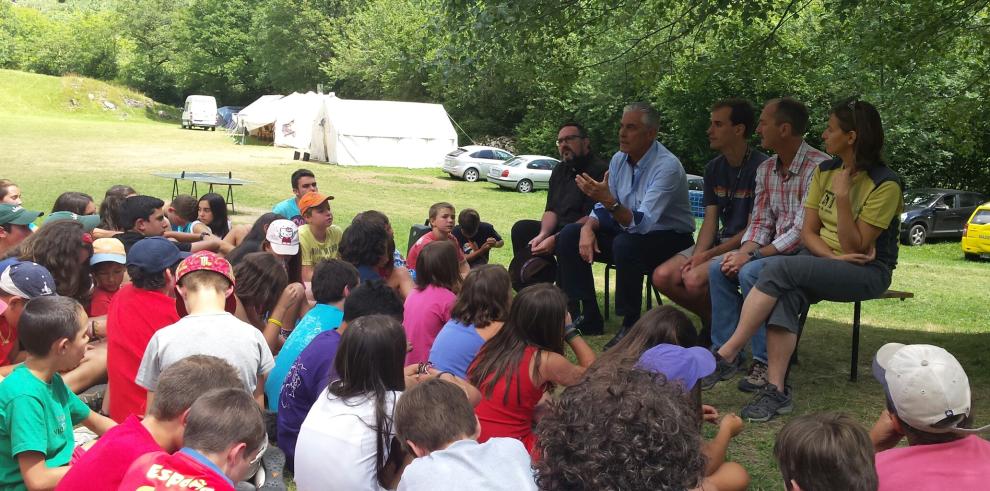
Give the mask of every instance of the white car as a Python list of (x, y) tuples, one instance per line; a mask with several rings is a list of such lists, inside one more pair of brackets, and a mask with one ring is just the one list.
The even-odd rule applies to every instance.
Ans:
[(484, 178), (488, 175), (489, 169), (492, 165), (500, 164), (512, 158), (512, 154), (504, 150), (487, 146), (471, 145), (457, 148), (445, 156), (442, 170), (451, 176), (461, 178), (469, 182), (474, 182)]
[(536, 155), (519, 155), (503, 164), (491, 166), (486, 180), (505, 188), (514, 188), (520, 192), (527, 193), (537, 189), (547, 189), (553, 168), (560, 162), (556, 158)]

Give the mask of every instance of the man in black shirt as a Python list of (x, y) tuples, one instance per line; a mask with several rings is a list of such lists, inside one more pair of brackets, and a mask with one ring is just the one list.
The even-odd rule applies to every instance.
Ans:
[[(556, 142), (561, 161), (552, 171), (549, 183), (549, 188), (545, 210), (541, 220), (520, 220), (513, 225), (511, 232), (514, 256), (518, 257), (525, 254), (540, 255), (555, 255), (556, 235), (565, 225), (573, 223), (584, 223), (596, 202), (579, 190), (574, 178), (582, 173), (587, 173), (596, 180), (601, 181), (608, 167), (607, 163), (595, 156), (591, 150), (590, 141), (584, 127), (577, 123), (567, 122), (559, 128)], [(581, 329), (586, 334), (602, 334), (603, 325), (582, 325)], [(587, 302), (583, 305), (585, 314), (592, 314), (600, 310), (596, 302)], [(571, 314), (576, 318), (579, 310), (577, 305), (570, 305)], [(589, 315), (590, 318), (601, 319), (600, 315)]]

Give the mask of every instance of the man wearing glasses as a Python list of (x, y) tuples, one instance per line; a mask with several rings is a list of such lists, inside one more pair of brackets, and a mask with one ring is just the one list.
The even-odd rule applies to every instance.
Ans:
[(755, 112), (750, 102), (739, 99), (726, 99), (715, 104), (710, 111), (710, 125), (707, 131), (710, 148), (721, 153), (705, 166), (703, 203), (705, 214), (696, 244), (678, 253), (653, 271), (652, 282), (659, 291), (678, 304), (699, 316), (705, 329), (702, 333), (703, 343), (709, 344), (712, 311), (708, 285), (709, 279), (709, 263), (712, 259), (739, 248), (753, 206), (756, 170), (769, 156), (750, 146), (748, 142), (755, 128)]
[(624, 109), (619, 130), (619, 151), (614, 154), (604, 179), (598, 180), (584, 173), (576, 177), (577, 186), (596, 203), (585, 223), (568, 225), (560, 232), (557, 251), (560, 264), (560, 283), (571, 303), (572, 317), (574, 304), (579, 300), (584, 306), (577, 328), (586, 333), (603, 324), (597, 305), (591, 266), (594, 261), (610, 260), (616, 271), (616, 312), (623, 316), (622, 328), (605, 348), (617, 343), (639, 318), (642, 308), (643, 274), (649, 275), (659, 265), (680, 251), (692, 245), (695, 222), (690, 207), (686, 174), (678, 158), (657, 141), (659, 114), (648, 103), (637, 102), (627, 105)]
[[(759, 118), (756, 131), (761, 136), (761, 146), (777, 153), (760, 165), (756, 171), (755, 200), (749, 223), (741, 238), (741, 247), (709, 263), (709, 287), (712, 311), (711, 331), (712, 351), (717, 350), (731, 337), (738, 323), (744, 297), (757, 281), (760, 272), (774, 256), (796, 252), (800, 244), (800, 234), (804, 219), (803, 203), (815, 169), (822, 162), (829, 159), (828, 155), (812, 147), (803, 139), (808, 127), (809, 114), (806, 105), (789, 97), (768, 100)], [(766, 385), (767, 370), (766, 325), (751, 338), (753, 359), (747, 376), (740, 380), (738, 388), (745, 392), (756, 392)], [(708, 390), (720, 381), (732, 378), (742, 367), (743, 357), (737, 356), (734, 364), (720, 364), (716, 372), (702, 380), (702, 389)]]
[[(585, 173), (597, 180), (602, 180), (608, 165), (592, 152), (589, 138), (584, 127), (576, 122), (567, 122), (559, 128), (556, 143), (561, 161), (551, 172), (545, 210), (540, 220), (520, 220), (513, 225), (511, 233), (514, 256), (520, 258), (530, 255), (543, 256), (551, 256), (555, 253), (557, 235), (564, 226), (573, 223), (584, 223), (596, 202), (578, 189), (575, 179), (580, 174)], [(597, 333), (594, 328), (584, 334), (601, 334), (603, 328), (599, 324)]]

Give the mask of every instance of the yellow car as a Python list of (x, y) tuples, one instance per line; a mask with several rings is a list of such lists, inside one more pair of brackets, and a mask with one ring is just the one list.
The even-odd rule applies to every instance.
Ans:
[(978, 206), (965, 225), (961, 245), (963, 251), (966, 259), (974, 260), (979, 258), (990, 259), (990, 202)]

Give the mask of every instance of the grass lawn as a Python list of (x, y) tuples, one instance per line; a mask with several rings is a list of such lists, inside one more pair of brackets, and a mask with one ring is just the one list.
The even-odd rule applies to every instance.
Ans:
[[(151, 176), (152, 172), (201, 171), (227, 171), (256, 183), (235, 189), (237, 212), (232, 221), (245, 224), (290, 194), (289, 174), (301, 164), (291, 160), (291, 150), (256, 145), (238, 146), (222, 132), (181, 130), (178, 124), (156, 122), (157, 113), (140, 112), (121, 118), (122, 113), (90, 107), (70, 113), (69, 99), (79, 92), (88, 105), (87, 90), (104, 90), (114, 98), (118, 93), (104, 87), (74, 89), (70, 81), (0, 70), (0, 177), (12, 179), (20, 185), (27, 207), (48, 211), (57, 194), (69, 190), (88, 192), (99, 201), (109, 185), (127, 183), (142, 193), (170, 198), (172, 181)], [(990, 279), (990, 263), (964, 262), (958, 242), (947, 241), (916, 248), (903, 248), (891, 288), (912, 291), (918, 297), (902, 302), (892, 300), (864, 302), (859, 382), (848, 382), (848, 371), (852, 304), (824, 304), (813, 306), (800, 349), (801, 364), (791, 371), (797, 414), (825, 410), (847, 412), (869, 426), (882, 408), (880, 388), (869, 373), (872, 354), (885, 342), (926, 343), (941, 345), (957, 356), (969, 374), (979, 424), (990, 422), (990, 345), (986, 310)], [(458, 208), (473, 207), (508, 240), (511, 226), (516, 220), (541, 216), (546, 192), (524, 195), (482, 182), (472, 184), (448, 178), (439, 171), (336, 166), (312, 162), (304, 165), (316, 172), (321, 191), (334, 196), (335, 223), (345, 227), (356, 212), (369, 209), (383, 210), (392, 220), (400, 247), (405, 245), (405, 231), (414, 223), (422, 222), (431, 203), (448, 200)], [(753, 476), (753, 489), (779, 489), (779, 475), (770, 455), (775, 435), (787, 418), (780, 418), (769, 424), (750, 424), (730, 447), (730, 458), (743, 464)], [(724, 412), (736, 412), (748, 397), (736, 390), (733, 383), (724, 383), (703, 397)], [(509, 264), (511, 244), (492, 252), (493, 263)], [(610, 336), (589, 337), (598, 349)], [(601, 266), (596, 266), (597, 283), (604, 284)], [(609, 330), (614, 330), (617, 320), (613, 315)]]

